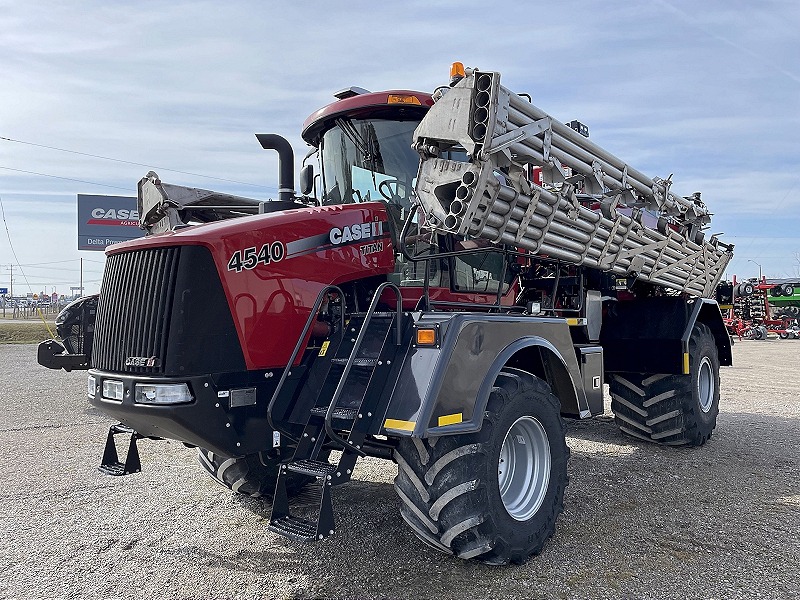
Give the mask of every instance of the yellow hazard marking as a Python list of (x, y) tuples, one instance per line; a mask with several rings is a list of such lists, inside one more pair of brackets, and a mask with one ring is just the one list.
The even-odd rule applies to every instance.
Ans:
[(454, 414), (446, 415), (438, 417), (438, 426), (442, 426), (459, 423), (463, 422), (463, 413), (456, 413)]
[(685, 374), (689, 374), (690, 372), (689, 353), (684, 352), (683, 357), (683, 373)]
[(578, 318), (567, 318), (566, 320), (568, 325), (574, 326), (578, 325), (579, 321)]
[(384, 428), (389, 429), (393, 429), (405, 431), (413, 431), (417, 422), (393, 419), (386, 419), (384, 424)]
[(330, 342), (325, 340), (322, 344), (318, 354), (319, 357), (322, 357), (326, 355)]

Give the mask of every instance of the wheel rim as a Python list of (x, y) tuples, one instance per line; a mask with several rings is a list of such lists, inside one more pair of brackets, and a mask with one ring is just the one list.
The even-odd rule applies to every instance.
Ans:
[(708, 413), (713, 403), (715, 390), (715, 385), (713, 375), (713, 371), (710, 359), (704, 356), (700, 363), (698, 378), (698, 393), (700, 408), (704, 413)]
[(501, 498), (504, 506), (509, 515), (516, 520), (525, 521), (532, 517), (540, 508), (547, 492), (551, 468), (551, 458), (548, 437), (542, 424), (534, 417), (525, 416), (518, 419), (511, 427), (507, 433), (502, 446), (498, 466), (498, 480)]

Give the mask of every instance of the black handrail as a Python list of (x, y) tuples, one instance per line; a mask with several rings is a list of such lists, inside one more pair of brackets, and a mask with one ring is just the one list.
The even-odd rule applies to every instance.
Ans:
[(402, 342), (402, 295), (399, 288), (391, 282), (385, 282), (376, 289), (356, 340), (327, 411), (325, 419), (325, 429), (329, 438), (346, 448), (350, 449), (363, 457), (367, 454), (361, 449), (350, 444), (335, 432), (332, 425), (333, 414), (345, 385), (349, 374), (366, 333), (370, 322), (376, 310), (377, 305), (384, 290), (390, 287), (395, 293), (397, 302), (396, 331), (396, 345), (400, 346)]
[(345, 318), (346, 304), (345, 295), (339, 287), (334, 285), (329, 285), (321, 290), (308, 318), (302, 333), (299, 338), (288, 362), (287, 366), (284, 370), (267, 408), (267, 419), (268, 423), (272, 429), (280, 432), (293, 442), (299, 442), (293, 436), (283, 429), (275, 425), (272, 418), (272, 412), (275, 403), (289, 374), (294, 362), (304, 343), (307, 335), (312, 326), (323, 301), (326, 295), (331, 291), (338, 293), (342, 303), (341, 316), (341, 331), (344, 332), (345, 328)]

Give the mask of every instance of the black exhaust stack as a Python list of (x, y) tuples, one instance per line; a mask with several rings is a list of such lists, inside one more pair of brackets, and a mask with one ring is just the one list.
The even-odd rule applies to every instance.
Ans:
[(293, 179), (294, 169), (294, 155), (292, 147), (288, 141), (280, 135), (274, 134), (256, 134), (257, 139), (264, 149), (273, 149), (277, 151), (279, 156), (279, 200), (284, 201), (292, 201), (295, 195)]

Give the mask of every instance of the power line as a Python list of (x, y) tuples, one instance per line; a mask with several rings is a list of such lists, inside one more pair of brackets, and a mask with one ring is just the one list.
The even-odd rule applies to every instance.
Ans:
[[(22, 267), (19, 267), (19, 260), (17, 256), (11, 240), (10, 234), (4, 212), (4, 207), (2, 201), (2, 197), (0, 197), (0, 215), (2, 215), (2, 219), (5, 227), (10, 248), (19, 268), (20, 272), (22, 273), (29, 290), (32, 294), (32, 288)], [(56, 339), (45, 320), (40, 310), (39, 309), (39, 314), (47, 329), (53, 339)], [(12, 276), (12, 283), (13, 281), (13, 274)]]
[(41, 263), (33, 263), (21, 265), (21, 266), (32, 267), (42, 265), (60, 264), (65, 263), (79, 261), (79, 257), (74, 259), (70, 259), (59, 261), (52, 261)]
[[(70, 272), (75, 272), (79, 270), (79, 265), (72, 268), (52, 267), (44, 266), (40, 266), (22, 265), (31, 269), (40, 270)], [(83, 270), (86, 272), (89, 270), (85, 269)]]
[(277, 189), (273, 186), (267, 186), (206, 175), (162, 167), (120, 159), (87, 153), (61, 148), (30, 142), (0, 136), (0, 140), (53, 150), (68, 153), (99, 159), (137, 166), (139, 166), (150, 169), (154, 169), (210, 179), (272, 190)]
[(129, 188), (128, 188), (95, 182), (47, 174), (2, 166), (0, 166), (0, 169), (2, 169), (40, 176), (88, 184), (124, 190), (128, 192), (133, 191)]

